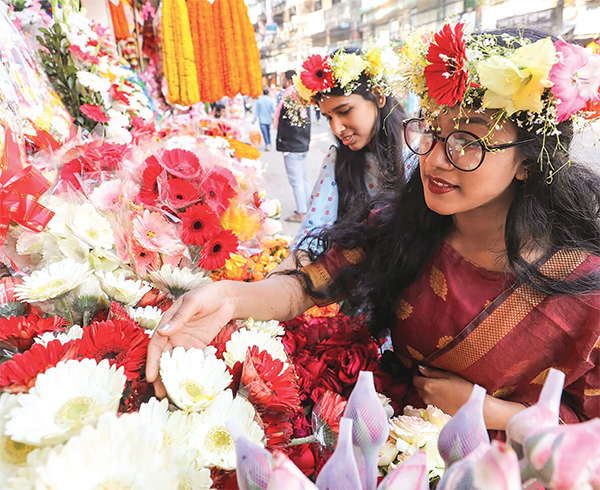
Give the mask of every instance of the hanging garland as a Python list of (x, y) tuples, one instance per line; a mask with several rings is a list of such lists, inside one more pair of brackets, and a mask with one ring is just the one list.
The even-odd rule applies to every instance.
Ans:
[(111, 18), (114, 30), (114, 34), (117, 41), (126, 40), (131, 36), (131, 30), (125, 13), (123, 1), (121, 0), (118, 5), (114, 5), (111, 1), (108, 2), (110, 11)]
[(245, 75), (249, 85), (248, 92), (241, 92), (255, 98), (262, 94), (262, 68), (260, 64), (260, 54), (257, 46), (254, 29), (249, 17), (248, 10), (244, 0), (234, 0), (238, 8), (240, 21), (239, 30), (243, 35), (242, 46), (244, 50), (244, 59), (243, 66), (245, 69)]
[(221, 50), (222, 68), (222, 73), (224, 84), (224, 95), (234, 97), (240, 90), (239, 67), (237, 63), (236, 49), (240, 49), (240, 46), (236, 46), (233, 34), (234, 26), (232, 21), (231, 8), (231, 2), (228, 0), (216, 0), (213, 5), (217, 24), (219, 28), (219, 33)]
[(190, 105), (200, 101), (197, 73), (188, 12), (185, 0), (163, 0), (162, 22), (163, 52), (163, 68), (167, 83), (168, 90), (167, 99), (171, 104)]

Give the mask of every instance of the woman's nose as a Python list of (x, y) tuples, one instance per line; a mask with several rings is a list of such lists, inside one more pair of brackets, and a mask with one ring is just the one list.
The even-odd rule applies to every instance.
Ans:
[(434, 138), (433, 142), (433, 146), (430, 152), (425, 155), (424, 156), (428, 164), (433, 165), (444, 168), (451, 168), (453, 167), (446, 154), (445, 147), (445, 142), (438, 139), (439, 138)]
[(339, 137), (345, 129), (345, 127), (342, 123), (338, 118), (334, 116), (329, 120), (330, 127), (334, 134)]

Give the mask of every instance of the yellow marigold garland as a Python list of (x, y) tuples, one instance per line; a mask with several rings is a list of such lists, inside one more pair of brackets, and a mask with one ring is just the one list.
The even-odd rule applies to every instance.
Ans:
[(164, 0), (162, 8), (163, 65), (164, 72), (167, 82), (168, 92), (167, 97), (169, 102), (173, 104), (190, 105), (200, 101), (196, 68), (188, 12), (185, 0)]
[(234, 44), (237, 48), (234, 50), (236, 57), (236, 65), (238, 70), (239, 84), (239, 92), (242, 94), (248, 94), (250, 90), (248, 74), (247, 70), (248, 66), (246, 52), (247, 47), (240, 9), (240, 4), (245, 8), (244, 0), (230, 0), (230, 8), (232, 20), (232, 31)]
[(249, 17), (248, 9), (243, 0), (234, 0), (239, 8), (240, 25), (239, 29), (243, 34), (244, 59), (243, 64), (246, 70), (245, 76), (248, 82), (248, 92), (241, 92), (245, 95), (249, 95), (256, 98), (262, 94), (262, 69), (260, 63), (260, 55), (256, 41), (254, 29)]

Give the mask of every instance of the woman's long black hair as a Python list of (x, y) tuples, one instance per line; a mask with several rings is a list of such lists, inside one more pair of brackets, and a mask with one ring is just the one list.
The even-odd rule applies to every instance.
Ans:
[[(351, 92), (373, 103), (377, 109), (377, 116), (372, 137), (374, 152), (381, 166), (380, 171), (379, 184), (381, 189), (392, 189), (404, 181), (404, 168), (402, 156), (403, 139), (402, 132), (402, 122), (405, 118), (405, 112), (393, 95), (387, 95), (385, 105), (380, 109), (377, 104), (377, 99), (372, 90), (369, 77), (363, 73), (357, 81), (359, 86)], [(365, 169), (365, 154), (371, 150), (366, 147), (358, 151), (354, 151), (342, 144), (341, 140), (334, 135), (337, 141), (337, 146), (335, 165), (335, 179), (339, 193), (338, 219), (343, 218), (348, 210), (359, 205), (365, 206), (369, 199), (369, 194), (366, 187), (364, 175)], [(345, 95), (344, 89), (337, 87), (331, 90), (328, 95), (341, 96)], [(346, 53), (361, 53), (357, 48), (345, 48)]]
[[(515, 197), (509, 209), (505, 227), (505, 244), (509, 268), (519, 282), (527, 284), (534, 289), (548, 295), (592, 293), (600, 290), (600, 276), (598, 272), (573, 280), (559, 280), (545, 276), (525, 258), (528, 251), (535, 250), (551, 253), (561, 249), (579, 250), (600, 256), (600, 176), (590, 169), (570, 161), (569, 150), (573, 134), (573, 121), (565, 121), (558, 126), (561, 135), (548, 137), (518, 126), (518, 140), (533, 139), (530, 143), (518, 147), (525, 161), (529, 176), (525, 182), (519, 182)], [(371, 331), (374, 335), (381, 335), (394, 324), (396, 307), (403, 291), (417, 280), (425, 264), (433, 257), (453, 228), (452, 216), (442, 216), (430, 210), (426, 205), (420, 173), (417, 169), (406, 185), (400, 185), (395, 192), (383, 192), (371, 202), (371, 212), (362, 209), (354, 222), (345, 219), (320, 235), (326, 250), (335, 245), (344, 249), (363, 247), (367, 258), (360, 264), (339, 271), (331, 287), (324, 293), (316, 292), (305, 274), (304, 279), (308, 292), (315, 297), (346, 297), (350, 304), (361, 309), (369, 319)], [(553, 174), (548, 162), (540, 163), (539, 158), (543, 147), (554, 169), (564, 168)], [(527, 38), (535, 37), (526, 32)]]

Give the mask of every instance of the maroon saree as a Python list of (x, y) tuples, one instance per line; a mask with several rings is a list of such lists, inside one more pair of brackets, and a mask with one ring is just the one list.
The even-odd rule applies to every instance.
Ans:
[[(492, 396), (529, 405), (535, 403), (550, 368), (559, 369), (566, 374), (561, 415), (563, 422), (570, 423), (600, 416), (600, 294), (546, 297), (527, 286), (516, 284), (513, 275), (485, 270), (464, 259), (449, 244), (444, 244), (426, 267), (417, 281), (404, 292), (396, 311), (398, 322), (392, 331), (393, 349), (408, 369), (419, 363), (450, 371), (484, 387)], [(577, 252), (561, 251), (541, 262), (540, 269), (547, 275), (558, 278), (573, 278), (600, 267), (600, 258)], [(333, 274), (342, 262), (352, 263), (334, 250), (330, 257), (305, 271), (312, 277), (318, 267), (320, 284), (327, 283), (327, 273)], [(407, 397), (406, 403), (419, 403), (413, 398)], [(359, 253), (351, 258), (361, 260)]]

